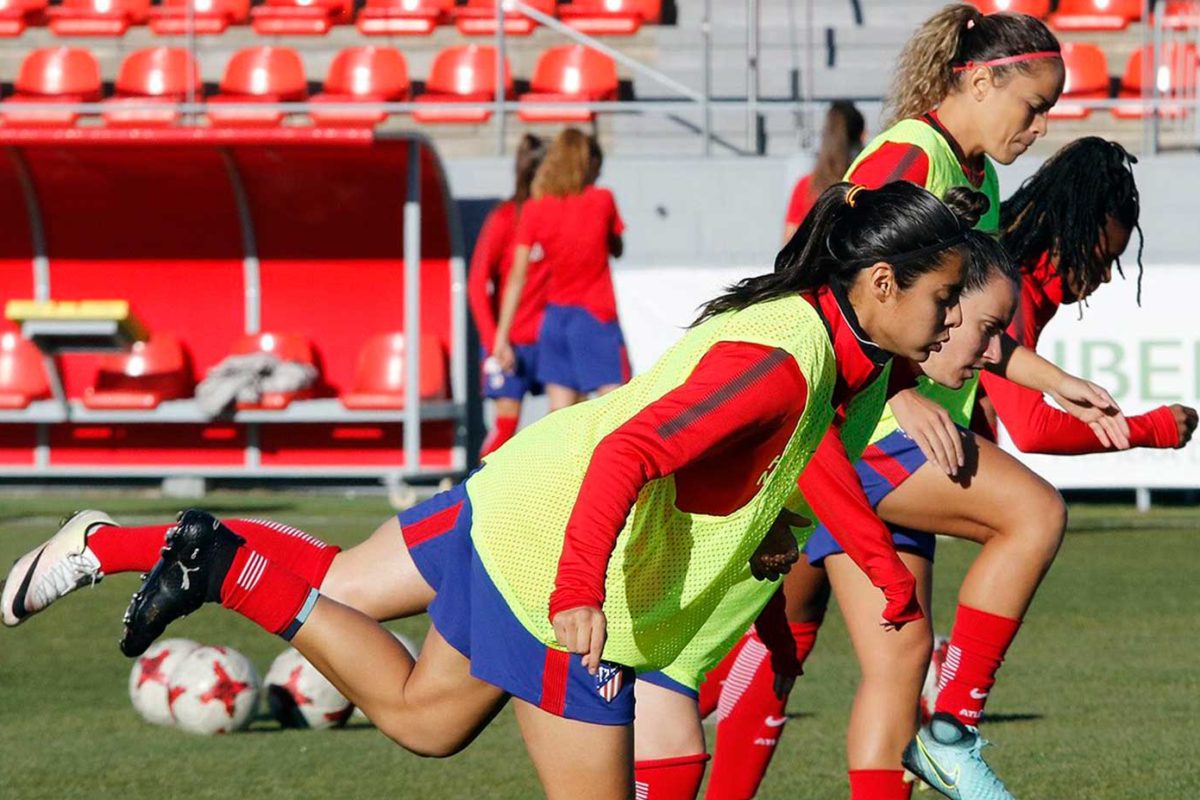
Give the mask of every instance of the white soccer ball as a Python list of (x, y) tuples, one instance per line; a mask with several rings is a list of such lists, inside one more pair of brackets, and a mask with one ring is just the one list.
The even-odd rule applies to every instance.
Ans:
[(257, 704), (260, 684), (258, 675), (253, 665), (244, 655), (230, 648), (214, 646), (202, 646), (192, 651), (174, 669), (169, 680), (169, 697), (172, 717), (179, 727), (190, 732), (209, 735), (239, 730), (248, 724)]
[(270, 715), (285, 727), (323, 729), (343, 726), (354, 711), (353, 705), (314, 667), (295, 648), (288, 648), (275, 659), (267, 673), (264, 683)]
[(133, 707), (145, 721), (159, 725), (173, 725), (168, 694), (169, 678), (174, 669), (183, 659), (200, 645), (192, 640), (176, 638), (157, 641), (140, 657), (134, 662), (129, 679), (129, 694)]

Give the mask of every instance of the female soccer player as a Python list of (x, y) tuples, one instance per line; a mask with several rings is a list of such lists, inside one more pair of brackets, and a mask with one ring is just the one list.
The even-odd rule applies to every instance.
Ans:
[[(96, 514), (75, 517), (47, 545), (17, 561), (1, 599), (5, 621), (12, 625), (117, 565), (143, 570), (165, 538), (167, 546), (128, 609), (122, 651), (139, 654), (176, 618), (208, 602), (219, 602), (289, 640), (389, 736), (415, 752), (444, 756), (463, 748), (510, 698), (542, 783), (551, 798), (623, 798), (632, 795), (632, 689), (634, 672), (665, 667), (703, 630), (721, 626), (727, 649), (771, 595), (770, 586), (745, 607), (724, 602), (774, 562), (761, 547), (833, 417), (833, 409), (876, 377), (892, 353), (919, 361), (938, 348), (957, 323), (964, 254), (974, 234), (945, 204), (918, 187), (900, 182), (872, 192), (839, 184), (826, 192), (770, 274), (745, 280), (708, 305), (700, 320), (648, 373), (603, 398), (550, 415), (517, 436), (462, 484), (388, 521), (361, 546), (337, 555), (306, 534), (264, 525), (232, 530), (203, 512), (187, 511), (171, 529), (118, 529)], [(888, 599), (881, 618), (891, 627), (918, 619), (912, 583), (880, 524), (845, 540)], [(407, 615), (428, 610), (434, 622), (417, 661), (371, 617)], [(861, 491), (841, 507), (866, 509)]]
[[(899, 179), (914, 181), (938, 195), (957, 185), (984, 192), (992, 204), (978, 227), (992, 233), (999, 227), (999, 185), (992, 162), (1011, 163), (1046, 131), (1046, 114), (1061, 92), (1064, 76), (1059, 43), (1040, 20), (1020, 14), (984, 15), (970, 5), (949, 5), (918, 28), (901, 53), (889, 99), (891, 126), (870, 142), (851, 167), (848, 179), (871, 186)], [(770, 691), (773, 679), (765, 648), (750, 635), (746, 641), (755, 643), (748, 653), (736, 648), (707, 679), (700, 703), (705, 710), (715, 708), (726, 674), (737, 663), (742, 685), (753, 686), (738, 693), (738, 702), (722, 702), (710, 795), (714, 799), (751, 797), (755, 793), (782, 731), (786, 701)], [(801, 564), (788, 576), (788, 615), (796, 642), (797, 656), (802, 662), (814, 645), (828, 594), (824, 573)], [(947, 405), (970, 408), (979, 381), (974, 376), (956, 393), (930, 385), (927, 390)], [(878, 792), (851, 759), (851, 783), (862, 797)], [(942, 438), (927, 439), (914, 432), (925, 447), (941, 446)], [(824, 536), (820, 531), (810, 549), (819, 547)], [(899, 773), (885, 779), (898, 785)]]
[(853, 160), (862, 149), (865, 124), (862, 115), (851, 101), (840, 100), (832, 103), (827, 113), (813, 171), (796, 182), (791, 195), (785, 218), (784, 245), (789, 240), (811, 208), (816, 199), (827, 188), (842, 179)]
[(492, 357), (494, 349), (498, 306), (512, 264), (516, 229), (522, 208), (530, 198), (533, 177), (545, 153), (541, 138), (527, 133), (522, 139), (516, 154), (514, 196), (495, 207), (487, 216), (475, 246), (468, 278), (468, 296), (471, 310), (484, 352), (484, 396), (493, 400), (495, 420), (493, 429), (483, 444), (480, 455), (485, 456), (507, 442), (517, 430), (523, 397), (527, 394), (541, 395), (543, 389), (536, 376), (538, 357), (537, 335), (541, 324), (545, 303), (546, 274), (539, 263), (531, 267), (512, 322), (509, 337), (515, 363), (510, 371), (501, 370)]
[(533, 181), (533, 201), (525, 205), (518, 228), (512, 269), (502, 301), (494, 354), (501, 367), (508, 370), (516, 363), (510, 334), (534, 252), (539, 253), (542, 267), (548, 275), (547, 304), (539, 337), (538, 379), (545, 385), (552, 411), (569, 406), (593, 393), (604, 394), (629, 380), (629, 366), (618, 318), (608, 256), (621, 256), (624, 225), (610, 191), (593, 185), (599, 169), (599, 149), (578, 129), (568, 128), (555, 139)]

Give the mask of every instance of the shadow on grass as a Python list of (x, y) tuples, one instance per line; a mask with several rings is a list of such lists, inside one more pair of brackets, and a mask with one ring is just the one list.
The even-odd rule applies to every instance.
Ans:
[[(274, 734), (290, 732), (306, 732), (308, 729), (284, 727), (269, 717), (259, 717), (254, 720), (250, 727), (238, 733), (237, 735), (256, 734)], [(376, 730), (375, 726), (366, 720), (353, 720), (340, 727), (315, 731), (311, 733), (320, 734), (337, 733), (343, 731), (349, 731)]]
[(985, 725), (1017, 722), (1034, 721), (1043, 719), (1045, 715), (1038, 713), (987, 713), (984, 720)]

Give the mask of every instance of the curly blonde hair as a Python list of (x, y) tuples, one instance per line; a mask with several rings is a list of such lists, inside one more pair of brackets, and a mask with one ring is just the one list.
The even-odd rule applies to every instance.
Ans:
[(533, 179), (532, 190), (534, 199), (549, 196), (562, 197), (583, 192), (589, 173), (591, 151), (588, 137), (576, 128), (567, 128), (558, 135), (550, 146)]
[[(972, 5), (953, 4), (945, 7), (925, 22), (907, 42), (899, 57), (887, 103), (886, 127), (904, 119), (917, 116), (934, 108), (955, 89), (961, 76), (954, 71), (956, 66), (1036, 52), (1061, 52), (1061, 44), (1041, 21), (1029, 15), (1010, 13), (984, 14)], [(1001, 79), (1010, 70), (1033, 71), (1037, 61), (992, 67), (996, 79)]]

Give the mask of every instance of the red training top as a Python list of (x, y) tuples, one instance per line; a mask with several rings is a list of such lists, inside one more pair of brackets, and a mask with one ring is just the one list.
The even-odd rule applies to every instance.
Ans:
[[(496, 206), (487, 217), (477, 239), (470, 267), (468, 281), (468, 298), (472, 314), (486, 352), (491, 353), (493, 349), (500, 303), (512, 264), (518, 216), (516, 203), (510, 199)], [(510, 342), (514, 345), (528, 345), (537, 341), (545, 304), (547, 274), (540, 263), (531, 263), (510, 333)]]
[(810, 194), (811, 180), (812, 175), (806, 175), (797, 181), (793, 190), (788, 206), (785, 219), (785, 224), (799, 226), (807, 215), (815, 203), (816, 198)]
[[(928, 178), (929, 165), (928, 156), (921, 148), (913, 144), (893, 142), (887, 142), (861, 161), (850, 176), (849, 181), (874, 189), (894, 181), (906, 180), (924, 187)], [(945, 129), (933, 110), (919, 117), (922, 121), (934, 128), (947, 142), (957, 157), (961, 168), (970, 183), (977, 188), (982, 186), (985, 176), (985, 162), (983, 158), (968, 159), (955, 138)]]
[(517, 226), (515, 244), (531, 247), (531, 262), (540, 245), (542, 265), (548, 274), (546, 302), (584, 308), (602, 322), (616, 322), (617, 312), (609, 263), (609, 236), (619, 236), (625, 228), (610, 191), (589, 185), (580, 194), (563, 197), (546, 196), (526, 203)]
[[(744, 342), (719, 342), (706, 353), (683, 384), (650, 404), (600, 441), (593, 453), (568, 524), (549, 610), (551, 618), (563, 610), (584, 606), (602, 607), (606, 572), (612, 551), (643, 485), (652, 480), (674, 474), (678, 509), (688, 512), (723, 516), (742, 506), (758, 492), (758, 479), (782, 452), (807, 401), (807, 384), (794, 359), (776, 349)], [(835, 531), (847, 552), (889, 599), (884, 618), (898, 623), (920, 618), (914, 592), (915, 581), (896, 554), (889, 531), (872, 509), (837, 434), (830, 433), (798, 481), (814, 512)], [(842, 408), (875, 378), (888, 357), (864, 337), (848, 303), (826, 288), (810, 299), (830, 325), (838, 372), (833, 404)]]
[[(1106, 451), (1090, 427), (1069, 414), (1048, 404), (1041, 393), (1018, 385), (1002, 377), (985, 371), (980, 375), (983, 387), (1016, 447), (1022, 451), (1052, 454), (1082, 454)], [(1008, 332), (1020, 344), (1035, 350), (1040, 333), (1054, 316), (1064, 299), (1061, 277), (1046, 254), (1031, 270), (1023, 271), (1019, 307)], [(1131, 445), (1139, 447), (1170, 448), (1179, 446), (1179, 432), (1171, 410), (1164, 406), (1143, 414), (1128, 417)]]

